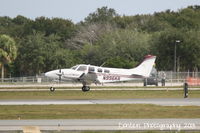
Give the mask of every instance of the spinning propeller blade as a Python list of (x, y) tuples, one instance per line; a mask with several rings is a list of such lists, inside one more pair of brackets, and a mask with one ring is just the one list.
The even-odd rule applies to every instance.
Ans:
[(61, 82), (61, 79), (62, 73), (60, 68), (59, 73), (60, 73), (59, 78), (59, 82)]

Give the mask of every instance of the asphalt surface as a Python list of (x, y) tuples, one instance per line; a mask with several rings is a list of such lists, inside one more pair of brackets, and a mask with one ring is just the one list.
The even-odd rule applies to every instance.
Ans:
[[(49, 91), (49, 88), (53, 86), (55, 87), (57, 91), (70, 90), (74, 90), (81, 91), (82, 85), (83, 84), (77, 83), (63, 83), (59, 84), (47, 83), (46, 84), (42, 83), (31, 83), (27, 84), (21, 83), (23, 84), (17, 84), (13, 83), (11, 84), (1, 84), (0, 87), (0, 91)], [(135, 83), (107, 83), (103, 85), (95, 85), (93, 84), (90, 86), (91, 90), (183, 90), (183, 82), (176, 82), (178, 83), (171, 82), (167, 82), (165, 87), (159, 87), (161, 86), (160, 82), (158, 87), (150, 86), (143, 87), (143, 82), (141, 82)], [(189, 85), (189, 90), (200, 90), (200, 87), (190, 87)], [(63, 88), (60, 88), (61, 87)]]
[(30, 126), (34, 126), (39, 127), (40, 130), (180, 130), (200, 130), (200, 119), (65, 119), (67, 120), (62, 119), (60, 120), (0, 120), (0, 130), (21, 130), (24, 128), (22, 127)]
[(78, 105), (83, 104), (152, 104), (164, 106), (200, 106), (200, 98), (162, 98), (147, 98), (145, 99), (108, 99), (90, 100), (31, 100), (27, 99), (23, 100), (0, 100), (0, 105), (67, 105), (74, 104)]
[[(127, 90), (131, 91), (132, 89), (132, 91), (137, 90), (158, 90), (156, 91), (161, 90), (161, 91), (163, 90), (167, 91), (172, 90), (182, 90), (184, 89), (180, 87), (178, 88), (172, 88), (168, 87), (164, 88), (157, 87), (159, 88), (150, 88), (152, 87), (140, 88), (139, 87), (137, 88), (132, 87), (134, 88), (129, 87), (131, 88), (108, 88), (104, 87), (106, 88), (91, 88), (91, 91), (105, 91), (116, 90), (120, 91), (118, 90), (122, 91), (121, 90), (125, 91)], [(0, 89), (0, 92), (19, 92), (34, 91), (51, 91), (48, 89)], [(56, 88), (56, 91), (82, 91), (81, 88), (81, 87), (79, 88), (68, 88), (64, 89)], [(189, 88), (190, 92), (192, 90), (200, 90), (200, 86), (199, 88)]]

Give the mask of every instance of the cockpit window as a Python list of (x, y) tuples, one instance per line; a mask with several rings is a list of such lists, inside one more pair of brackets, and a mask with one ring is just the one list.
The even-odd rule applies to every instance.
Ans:
[(75, 69), (79, 66), (76, 66), (78, 65), (74, 66), (70, 69), (77, 70)]
[(79, 71), (83, 71), (87, 70), (87, 66), (81, 66), (76, 70)]

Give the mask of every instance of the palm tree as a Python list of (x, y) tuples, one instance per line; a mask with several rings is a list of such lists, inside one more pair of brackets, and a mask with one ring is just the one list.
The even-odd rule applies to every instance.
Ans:
[(17, 49), (15, 43), (15, 42), (12, 38), (7, 35), (0, 35), (0, 59), (1, 75), (2, 81), (3, 83), (4, 75), (4, 65), (7, 64), (12, 63), (15, 59), (17, 55)]

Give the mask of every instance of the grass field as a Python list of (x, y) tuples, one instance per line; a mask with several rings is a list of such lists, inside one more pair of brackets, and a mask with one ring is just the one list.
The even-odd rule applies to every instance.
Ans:
[[(73, 90), (69, 91), (70, 90), (66, 91), (57, 91), (53, 92), (45, 91), (25, 91), (16, 92), (18, 91), (6, 92), (0, 92), (0, 99), (118, 99), (137, 98), (183, 98), (183, 91), (177, 90), (171, 90), (167, 91), (165, 90), (161, 91), (153, 90), (155, 91), (143, 90), (130, 90), (132, 91), (127, 90), (121, 91), (123, 90), (115, 90), (97, 91), (93, 91), (85, 92)], [(198, 90), (192, 90), (194, 91), (189, 91), (189, 97), (194, 98), (200, 98), (200, 91)]]
[(0, 118), (3, 119), (18, 119), (19, 116), (22, 119), (114, 119), (129, 118), (127, 119), (134, 118), (200, 118), (200, 107), (198, 106), (159, 106), (155, 105), (133, 104), (123, 104), (119, 105), (115, 104), (116, 105), (52, 105), (32, 106), (28, 105), (20, 106), (8, 106), (6, 105), (0, 106)]
[[(133, 104), (129, 104), (121, 105), (114, 105), (54, 105), (30, 106), (26, 105), (22, 106), (10, 106), (4, 105), (6, 106), (0, 105), (0, 119), (16, 119), (20, 116), (21, 119), (101, 119), (105, 118), (111, 119), (124, 118), (200, 118), (200, 106), (159, 106), (155, 105)], [(133, 91), (109, 90), (104, 91), (90, 91), (85, 93), (81, 91), (58, 91), (54, 92), (44, 91), (33, 91), (29, 92), (25, 91), (17, 92), (16, 91), (10, 92), (0, 92), (0, 100), (9, 99), (116, 99), (139, 98), (183, 98), (183, 91), (173, 90), (165, 91), (167, 90), (159, 91), (152, 91), (146, 90), (141, 91), (137, 90)], [(189, 91), (189, 97), (196, 98), (200, 98), (200, 91)]]

